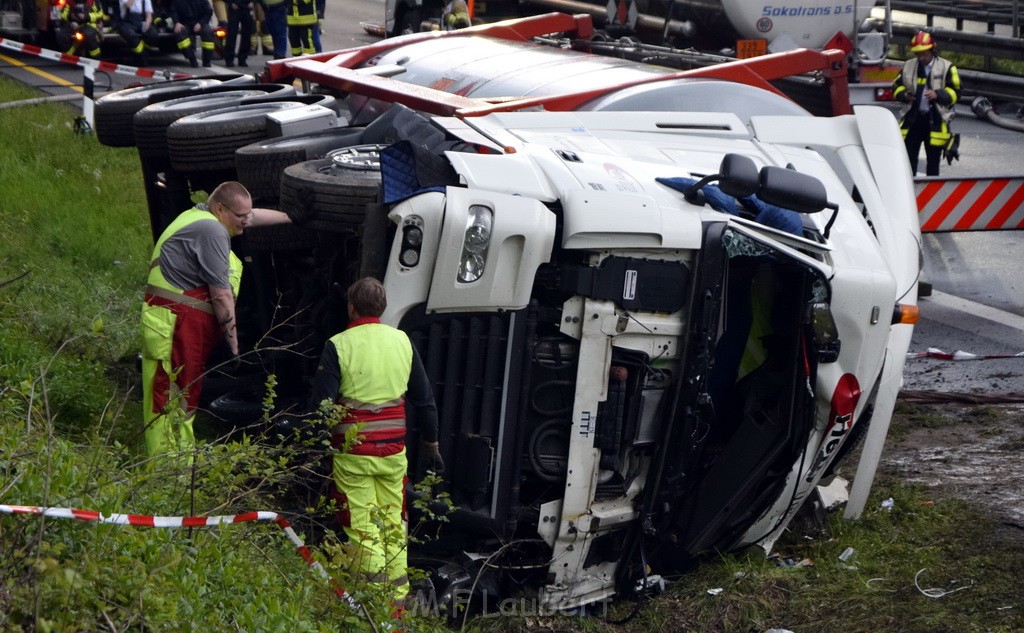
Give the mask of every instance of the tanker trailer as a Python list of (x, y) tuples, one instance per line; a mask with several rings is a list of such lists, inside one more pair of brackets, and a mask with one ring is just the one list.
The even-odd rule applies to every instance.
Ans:
[[(872, 0), (837, 3), (824, 0), (787, 0), (753, 3), (742, 0), (622, 0), (607, 3), (585, 0), (523, 0), (519, 2), (490, 1), (478, 4), (468, 3), (477, 23), (547, 11), (590, 15), (597, 29), (589, 42), (572, 42), (573, 47), (593, 52), (687, 69), (728, 61), (732, 59), (801, 48), (817, 49), (836, 48), (846, 53), (852, 103), (865, 104), (891, 102), (890, 85), (900, 66), (887, 61), (891, 27), (889, 4), (885, 2), (882, 28), (869, 27), (867, 20), (876, 3)], [(386, 0), (384, 24), (380, 31), (390, 36), (436, 29), (443, 4), (440, 0)]]

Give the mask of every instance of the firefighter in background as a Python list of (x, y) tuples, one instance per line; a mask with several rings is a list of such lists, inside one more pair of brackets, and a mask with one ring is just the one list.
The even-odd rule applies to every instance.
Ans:
[(58, 49), (68, 54), (79, 54), (98, 59), (101, 53), (100, 45), (105, 15), (101, 6), (93, 0), (72, 0), (63, 7), (60, 14), (61, 22), (55, 33)]
[(254, 30), (253, 0), (227, 0), (227, 32), (224, 53), (225, 66), (233, 68), (237, 48), (238, 67), (247, 67), (247, 58), (250, 52), (252, 34)]
[(452, 0), (445, 5), (442, 11), (442, 15), (441, 24), (442, 30), (447, 31), (468, 27), (472, 25), (467, 5), (464, 0)]
[(938, 176), (942, 155), (946, 152), (949, 162), (958, 157), (957, 147), (958, 135), (951, 134), (949, 125), (954, 115), (953, 106), (959, 100), (961, 85), (957, 68), (949, 61), (937, 55), (935, 42), (929, 33), (918, 31), (911, 40), (910, 49), (914, 57), (907, 60), (894, 82), (893, 97), (905, 103), (900, 113), (900, 126), (910, 161), (912, 172), (917, 173), (919, 149), (924, 143), (926, 158), (926, 175)]
[(273, 46), (273, 40), (267, 26), (264, 8), (261, 3), (257, 2), (254, 5), (254, 29), (250, 41), (251, 46), (250, 51), (252, 55), (260, 54), (261, 49), (264, 55), (272, 54)]
[(288, 34), (287, 17), (289, 10), (289, 0), (257, 0), (261, 6), (264, 17), (263, 28), (271, 35), (274, 59), (285, 59), (288, 54)]
[(210, 67), (214, 50), (214, 34), (210, 23), (213, 15), (213, 10), (209, 0), (172, 0), (171, 9), (171, 15), (174, 25), (173, 30), (178, 39), (177, 44), (178, 48), (194, 68), (198, 66), (195, 53), (194, 36), (199, 36), (201, 43), (203, 67)]
[(153, 20), (154, 14), (152, 0), (120, 0), (119, 4), (120, 16), (118, 31), (125, 40), (127, 46), (132, 54), (134, 64), (138, 66), (144, 66), (148, 63), (146, 49), (158, 47), (158, 35), (153, 26)]
[(296, 56), (316, 53), (319, 40), (319, 20), (318, 15), (322, 15), (324, 0), (291, 0), (291, 5), (287, 17), (288, 37), (291, 48), (291, 55)]
[[(352, 571), (367, 581), (387, 588), (396, 601), (407, 597), (409, 589), (404, 519), (404, 493), (408, 467), (405, 444), (407, 407), (413, 407), (426, 465), (440, 475), (445, 467), (438, 449), (437, 411), (427, 374), (407, 335), (402, 331), (381, 323), (380, 318), (386, 307), (385, 289), (378, 280), (367, 277), (355, 281), (347, 291), (349, 325), (347, 329), (329, 339), (325, 345), (314, 381), (309, 407), (316, 409), (325, 401), (346, 406), (348, 416), (333, 429), (332, 444), (338, 450), (333, 457), (333, 472), (342, 528), (348, 537), (352, 554)], [(357, 442), (345, 451), (345, 432), (357, 424)], [(384, 521), (375, 520), (378, 512), (383, 512)]]

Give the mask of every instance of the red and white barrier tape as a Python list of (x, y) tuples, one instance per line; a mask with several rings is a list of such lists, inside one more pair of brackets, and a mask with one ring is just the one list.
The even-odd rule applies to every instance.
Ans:
[(906, 358), (931, 358), (943, 360), (952, 360), (957, 361), (1020, 358), (1024, 358), (1024, 352), (1020, 352), (1015, 354), (999, 354), (981, 355), (959, 350), (953, 353), (949, 353), (937, 348), (929, 348), (926, 352), (908, 353)]
[(287, 520), (275, 512), (265, 511), (249, 512), (235, 515), (178, 517), (171, 517), (125, 514), (113, 514), (106, 516), (96, 511), (77, 509), (0, 504), (0, 513), (44, 516), (54, 518), (69, 519), (108, 524), (163, 528), (203, 527), (245, 522), (260, 521), (273, 522), (277, 524), (295, 546), (296, 550), (310, 568), (314, 569), (323, 579), (327, 580), (335, 594), (346, 601), (351, 608), (358, 611), (361, 607), (353, 598), (313, 557), (309, 550), (292, 528)]
[(190, 78), (196, 76), (188, 73), (173, 73), (169, 71), (162, 71), (96, 60), (90, 58), (67, 54), (4, 38), (0, 38), (0, 47), (68, 64), (110, 72), (148, 78), (157, 78), (166, 80)]

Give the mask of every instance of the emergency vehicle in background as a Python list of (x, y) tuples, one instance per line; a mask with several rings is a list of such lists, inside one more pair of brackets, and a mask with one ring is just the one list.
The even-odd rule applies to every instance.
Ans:
[[(458, 508), (433, 543), (412, 545), (410, 563), (429, 569), (440, 603), (452, 603), (461, 592), (534, 599), (540, 609), (568, 609), (621, 594), (655, 590), (663, 578), (716, 551), (772, 544), (859, 437), (884, 438), (901, 380), (916, 313), (921, 240), (912, 180), (895, 118), (885, 108), (849, 106), (844, 55), (837, 51), (790, 51), (683, 72), (549, 44), (593, 37), (593, 21), (586, 15), (549, 14), (444, 33), (417, 33), (347, 50), (268, 63), (261, 80), (290, 87), (299, 80), (315, 89), (308, 95), (274, 97), (267, 84), (174, 82), (105, 96), (97, 102), (97, 135), (109, 145), (138, 145), (155, 235), (189, 204), (189, 194), (234, 176), (247, 185), (260, 205), (310, 212), (304, 225), (249, 229), (236, 245), (247, 264), (237, 313), (243, 348), (265, 348), (264, 367), (278, 376), (277, 394), (304, 398), (324, 341), (344, 326), (344, 287), (362, 275), (381, 277), (389, 295), (383, 321), (407, 331), (423, 359), (437, 400), (446, 488)], [(813, 116), (773, 86), (788, 76), (813, 77), (824, 116)], [(414, 418), (407, 441), (413, 478), (422, 474)], [(862, 462), (853, 486), (871, 480), (874, 465)], [(134, 139), (116, 119), (134, 122)]]

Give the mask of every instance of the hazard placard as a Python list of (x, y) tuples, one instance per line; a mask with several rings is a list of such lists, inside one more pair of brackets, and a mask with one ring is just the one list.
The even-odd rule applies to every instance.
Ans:
[(1024, 228), (1024, 178), (1008, 178), (946, 179), (932, 178), (915, 180), (915, 190), (922, 232), (980, 231), (985, 230), (1010, 230)]
[(736, 41), (736, 55), (737, 59), (747, 59), (767, 54), (767, 40), (763, 39), (741, 39)]

